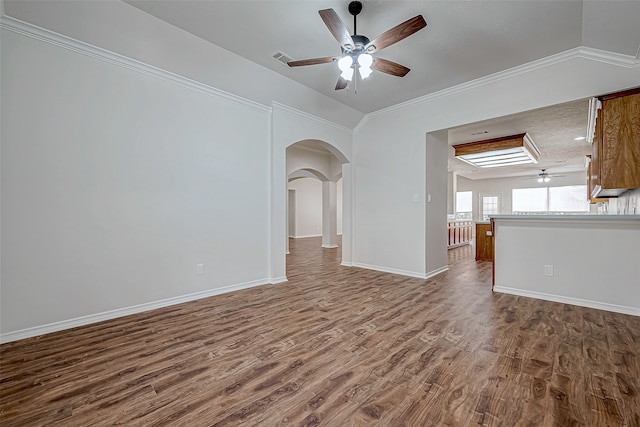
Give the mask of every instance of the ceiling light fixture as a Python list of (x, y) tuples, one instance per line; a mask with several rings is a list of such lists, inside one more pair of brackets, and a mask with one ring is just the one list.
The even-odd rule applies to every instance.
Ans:
[(351, 81), (354, 73), (354, 69), (352, 68), (353, 64), (353, 58), (347, 54), (338, 60), (338, 66), (341, 71), (341, 77), (347, 81)]
[(372, 55), (365, 53), (356, 54), (352, 52), (346, 54), (338, 60), (338, 67), (341, 72), (341, 76), (344, 80), (349, 81), (353, 80), (354, 70), (357, 68), (361, 78), (366, 79), (373, 72), (371, 67), (374, 61)]
[(461, 144), (453, 145), (455, 152), (455, 157), (470, 164), (478, 167), (487, 168), (525, 164), (537, 164), (540, 152), (527, 133)]
[(546, 169), (542, 169), (537, 180), (538, 183), (546, 183), (550, 181), (551, 180), (550, 176), (546, 171)]
[(357, 62), (359, 67), (358, 70), (362, 79), (366, 79), (372, 72), (371, 66), (373, 63), (373, 58), (371, 54), (365, 53), (361, 53), (358, 57)]

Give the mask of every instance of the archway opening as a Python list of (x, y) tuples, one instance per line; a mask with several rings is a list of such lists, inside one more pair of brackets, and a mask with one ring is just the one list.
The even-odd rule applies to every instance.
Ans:
[[(287, 179), (287, 236), (287, 253), (289, 253), (291, 239), (313, 238), (325, 249), (338, 249), (340, 237), (342, 233), (342, 164), (346, 162), (346, 158), (334, 147), (320, 140), (305, 140), (290, 145), (286, 151)], [(340, 157), (333, 154), (338, 153)]]

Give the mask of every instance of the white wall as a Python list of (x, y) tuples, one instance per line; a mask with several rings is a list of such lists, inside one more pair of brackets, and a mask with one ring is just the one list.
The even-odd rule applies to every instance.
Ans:
[[(326, 119), (278, 103), (268, 108), (208, 85), (3, 17), (2, 52), (2, 102), (6, 107), (2, 109), (2, 227), (13, 230), (2, 236), (2, 340), (11, 340), (252, 285), (285, 280), (286, 204), (285, 147), (297, 141), (316, 137), (332, 144), (345, 160), (350, 153), (352, 130)], [(135, 55), (162, 47), (163, 54), (148, 61), (191, 76), (194, 68), (179, 70), (181, 54), (192, 49), (204, 55), (220, 53), (201, 45), (201, 40), (146, 15), (128, 14), (119, 2), (66, 2), (50, 11), (52, 21), (59, 19), (69, 24), (68, 33), (78, 31), (89, 38), (101, 33), (99, 44), (108, 40), (104, 23), (116, 16), (127, 16), (126, 22), (114, 23), (113, 50), (132, 47), (123, 41), (137, 40)], [(213, 67), (218, 82), (227, 89), (225, 77), (238, 78), (246, 68), (274, 97), (258, 91), (256, 99), (278, 99), (277, 94), (286, 93), (293, 104), (331, 118), (354, 121), (349, 108), (316, 93), (238, 57), (230, 57), (226, 67)], [(34, 13), (45, 20), (49, 4), (29, 3), (24, 19)], [(90, 195), (102, 209), (91, 206), (92, 217), (74, 206)], [(65, 20), (79, 11), (84, 20), (80, 27)], [(182, 50), (170, 43), (163, 46), (161, 41), (175, 34)], [(192, 277), (196, 263), (204, 263), (205, 275)], [(242, 255), (252, 257), (252, 266), (237, 267)], [(29, 246), (43, 237), (47, 240), (31, 254)], [(41, 152), (52, 154), (41, 163), (33, 155)], [(40, 296), (51, 297), (57, 303), (49, 306)], [(89, 228), (101, 230), (99, 236), (86, 232)], [(26, 239), (16, 237), (29, 228)], [(115, 9), (99, 13), (102, 6)]]
[(336, 189), (337, 199), (337, 203), (336, 207), (337, 211), (337, 235), (343, 235), (343, 182), (342, 178), (337, 181)]
[[(300, 178), (289, 182), (288, 188), (295, 191), (295, 235), (290, 235), (290, 237), (301, 238), (305, 237), (322, 236), (322, 182), (315, 178)], [(338, 234), (342, 234), (342, 180), (339, 180), (336, 185), (337, 191), (337, 230)]]
[[(512, 214), (512, 190), (515, 188), (532, 188), (561, 186), (580, 185), (586, 185), (586, 172), (563, 173), (564, 177), (555, 177), (548, 183), (541, 184), (536, 181), (535, 176), (538, 172), (532, 170), (533, 180), (528, 177), (519, 177), (495, 179), (483, 179), (473, 180), (458, 176), (457, 179), (457, 191), (473, 191), (473, 221), (480, 221), (480, 194), (496, 193), (501, 195), (502, 205), (502, 214)], [(587, 193), (585, 189), (585, 200), (587, 197)]]
[[(640, 280), (640, 252), (637, 247), (640, 237), (640, 217), (631, 215), (615, 217), (610, 215), (592, 215), (586, 218), (517, 217), (510, 219), (495, 219), (495, 291), (502, 292), (631, 314), (640, 315), (640, 294), (638, 287)], [(553, 266), (553, 276), (544, 275), (546, 265)]]
[[(425, 197), (425, 175), (429, 181), (429, 174), (424, 161), (424, 134), (453, 127), (584, 98), (640, 85), (640, 62), (633, 58), (598, 53), (591, 51), (575, 51), (531, 63), (370, 114), (356, 129), (353, 148), (354, 180), (354, 264), (420, 275), (427, 274), (425, 260), (438, 255), (426, 252), (424, 204), (412, 203), (412, 194), (418, 193), (421, 202)], [(444, 204), (446, 213), (446, 200), (436, 202)]]
[(426, 227), (425, 243), (427, 256), (425, 261), (426, 269), (426, 276), (429, 277), (448, 269), (447, 240), (447, 174), (448, 138), (447, 131), (429, 133), (426, 137)]
[[(110, 312), (136, 308), (147, 304), (269, 282), (269, 156), (270, 114), (267, 108), (196, 91), (35, 39), (2, 30), (2, 215), (1, 330), (4, 334)], [(204, 264), (204, 275), (195, 275), (198, 263)]]
[(298, 147), (294, 144), (286, 149), (286, 165), (287, 177), (297, 170), (312, 170), (320, 173), (324, 179), (331, 179), (334, 172), (333, 163), (338, 163), (334, 156), (328, 152), (322, 152)]
[(426, 156), (425, 133), (419, 130), (409, 134), (402, 127), (402, 123), (392, 123), (374, 120), (366, 123), (356, 135), (353, 146), (355, 195), (354, 215), (354, 245), (353, 264), (357, 266), (419, 277), (424, 277), (426, 272), (425, 255), (425, 162)]
[(289, 189), (295, 190), (296, 198), (295, 206), (296, 210), (295, 216), (296, 238), (318, 236), (322, 236), (322, 182), (314, 178), (301, 178), (293, 181), (289, 182)]
[(344, 126), (353, 127), (363, 118), (363, 114), (292, 80), (189, 33), (119, 0), (94, 1), (67, 1), (49, 0), (45, 1), (10, 1), (5, 6), (5, 13), (10, 16), (49, 29), (58, 33), (159, 68), (238, 96), (269, 106), (274, 101), (287, 105)]

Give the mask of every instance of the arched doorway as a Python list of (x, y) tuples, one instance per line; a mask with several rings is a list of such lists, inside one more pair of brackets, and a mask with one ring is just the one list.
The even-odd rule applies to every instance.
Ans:
[[(290, 145), (286, 150), (287, 190), (287, 238), (311, 237), (322, 235), (322, 248), (338, 248), (338, 235), (342, 227), (342, 165), (347, 161), (338, 150), (323, 141), (315, 140), (305, 140)], [(287, 239), (287, 254), (289, 251), (289, 239)], [(336, 150), (341, 158), (332, 153)]]

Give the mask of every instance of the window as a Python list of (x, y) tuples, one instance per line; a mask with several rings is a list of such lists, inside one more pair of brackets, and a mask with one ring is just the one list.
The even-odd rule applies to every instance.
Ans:
[(480, 210), (480, 217), (482, 221), (489, 221), (489, 215), (495, 215), (500, 213), (501, 199), (500, 194), (488, 194), (484, 195), (481, 195)]
[(585, 185), (576, 185), (574, 186), (552, 187), (549, 188), (549, 210), (555, 212), (585, 212), (589, 211), (589, 203), (585, 195), (587, 190)]
[(463, 220), (472, 220), (472, 191), (463, 191), (461, 192), (456, 192), (456, 219)]
[(552, 187), (512, 189), (512, 211), (517, 214), (524, 213), (584, 213), (589, 211), (588, 201), (585, 196), (587, 190), (585, 185), (577, 185), (573, 186)]
[(512, 209), (514, 213), (535, 212), (546, 212), (548, 203), (547, 192), (547, 187), (542, 188), (530, 188), (512, 189)]

